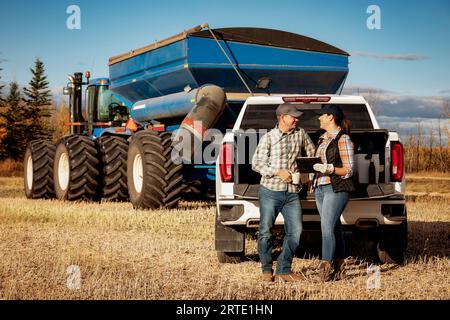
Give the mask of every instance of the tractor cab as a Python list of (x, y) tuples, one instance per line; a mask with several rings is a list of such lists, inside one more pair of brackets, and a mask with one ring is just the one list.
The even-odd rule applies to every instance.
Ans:
[[(129, 118), (129, 110), (127, 106), (127, 102), (123, 100), (109, 89), (110, 82), (108, 78), (101, 78), (89, 80), (91, 72), (87, 71), (85, 76), (87, 81), (83, 83), (83, 74), (79, 72), (69, 76), (69, 84), (64, 89), (63, 93), (70, 96), (70, 124), (72, 134), (83, 134), (92, 135), (98, 137), (104, 129), (117, 127), (122, 128)], [(82, 98), (82, 85), (87, 85), (85, 97), (85, 102), (83, 106), (81, 102)]]
[(91, 133), (95, 127), (111, 127), (120, 126), (128, 120), (129, 114), (128, 109), (124, 102), (119, 99), (109, 88), (109, 79), (105, 78), (99, 78), (97, 79), (89, 80), (87, 88), (86, 99), (88, 120), (88, 129)]

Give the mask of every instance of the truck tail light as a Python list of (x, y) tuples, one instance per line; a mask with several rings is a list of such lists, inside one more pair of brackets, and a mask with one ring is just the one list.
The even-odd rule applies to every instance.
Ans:
[(391, 146), (391, 180), (395, 182), (401, 182), (402, 180), (404, 168), (403, 147), (401, 143), (399, 142), (393, 142)]
[(219, 161), (220, 161), (219, 165), (220, 169), (221, 178), (223, 182), (233, 182), (233, 144), (231, 143), (224, 143), (221, 147), (220, 157)]
[(284, 102), (289, 103), (309, 103), (314, 102), (318, 103), (329, 102), (331, 98), (332, 97), (326, 96), (293, 96), (289, 97), (284, 97), (282, 98)]

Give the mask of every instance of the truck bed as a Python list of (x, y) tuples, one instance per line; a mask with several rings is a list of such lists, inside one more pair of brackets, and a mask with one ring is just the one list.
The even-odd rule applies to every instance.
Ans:
[[(385, 147), (388, 137), (388, 130), (379, 129), (377, 130), (360, 130), (351, 132), (350, 136), (354, 144), (355, 156), (355, 172), (352, 178), (356, 187), (356, 191), (351, 194), (351, 199), (376, 197), (383, 196), (389, 188), (379, 186), (386, 184), (385, 165)], [(235, 135), (235, 157), (234, 175), (235, 179), (234, 188), (234, 194), (237, 199), (258, 199), (259, 184), (261, 178), (260, 174), (252, 170), (251, 163), (255, 148), (251, 149), (249, 142), (256, 138), (259, 141), (262, 135), (255, 133), (249, 133), (237, 132)], [(357, 163), (357, 161), (370, 161), (364, 158), (370, 152), (369, 149), (372, 149), (372, 154), (379, 159), (377, 184), (366, 183), (365, 178), (368, 174), (356, 171), (357, 168), (366, 168), (366, 166)], [(321, 132), (316, 131), (308, 133), (316, 146)], [(303, 199), (309, 198), (313, 199), (313, 194), (306, 193), (306, 187), (301, 194)]]

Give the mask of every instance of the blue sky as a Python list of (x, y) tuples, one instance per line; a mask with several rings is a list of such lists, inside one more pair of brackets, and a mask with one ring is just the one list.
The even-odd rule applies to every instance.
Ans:
[[(350, 72), (346, 84), (346, 92), (355, 93), (374, 89), (381, 93), (380, 104), (393, 105), (402, 105), (402, 99), (414, 100), (418, 107), (429, 102), (433, 112), (427, 117), (435, 118), (440, 98), (450, 97), (450, 0), (410, 1), (376, 1), (353, 0), (347, 1), (233, 0), (221, 1), (187, 0), (107, 1), (103, 0), (89, 1), (30, 1), (18, 0), (6, 2), (2, 0), (0, 7), (0, 54), (3, 82), (15, 80), (24, 86), (29, 80), (31, 67), (35, 58), (39, 57), (44, 61), (50, 85), (55, 92), (65, 85), (67, 74), (89, 69), (94, 77), (108, 75), (107, 61), (109, 57), (162, 39), (204, 22), (209, 23), (211, 27), (249, 26), (279, 29), (312, 37), (336, 46), (351, 54)], [(66, 28), (67, 7), (74, 4), (81, 8), (81, 30), (70, 30)], [(370, 15), (366, 11), (369, 5), (378, 5), (381, 11), (381, 30), (368, 30), (366, 23)], [(380, 109), (389, 111), (389, 107)], [(411, 116), (416, 116), (413, 109)]]

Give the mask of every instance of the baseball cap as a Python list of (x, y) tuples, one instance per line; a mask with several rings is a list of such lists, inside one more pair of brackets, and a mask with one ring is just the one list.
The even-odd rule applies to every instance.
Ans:
[(317, 111), (316, 112), (316, 113), (321, 115), (324, 114), (330, 114), (336, 116), (343, 116), (343, 112), (339, 105), (331, 104), (325, 104), (327, 105), (323, 105), (321, 109)]
[(276, 110), (276, 114), (277, 116), (282, 115), (292, 115), (290, 116), (297, 118), (299, 117), (304, 113), (296, 108), (298, 107), (294, 105), (289, 103), (283, 103), (278, 106)]

